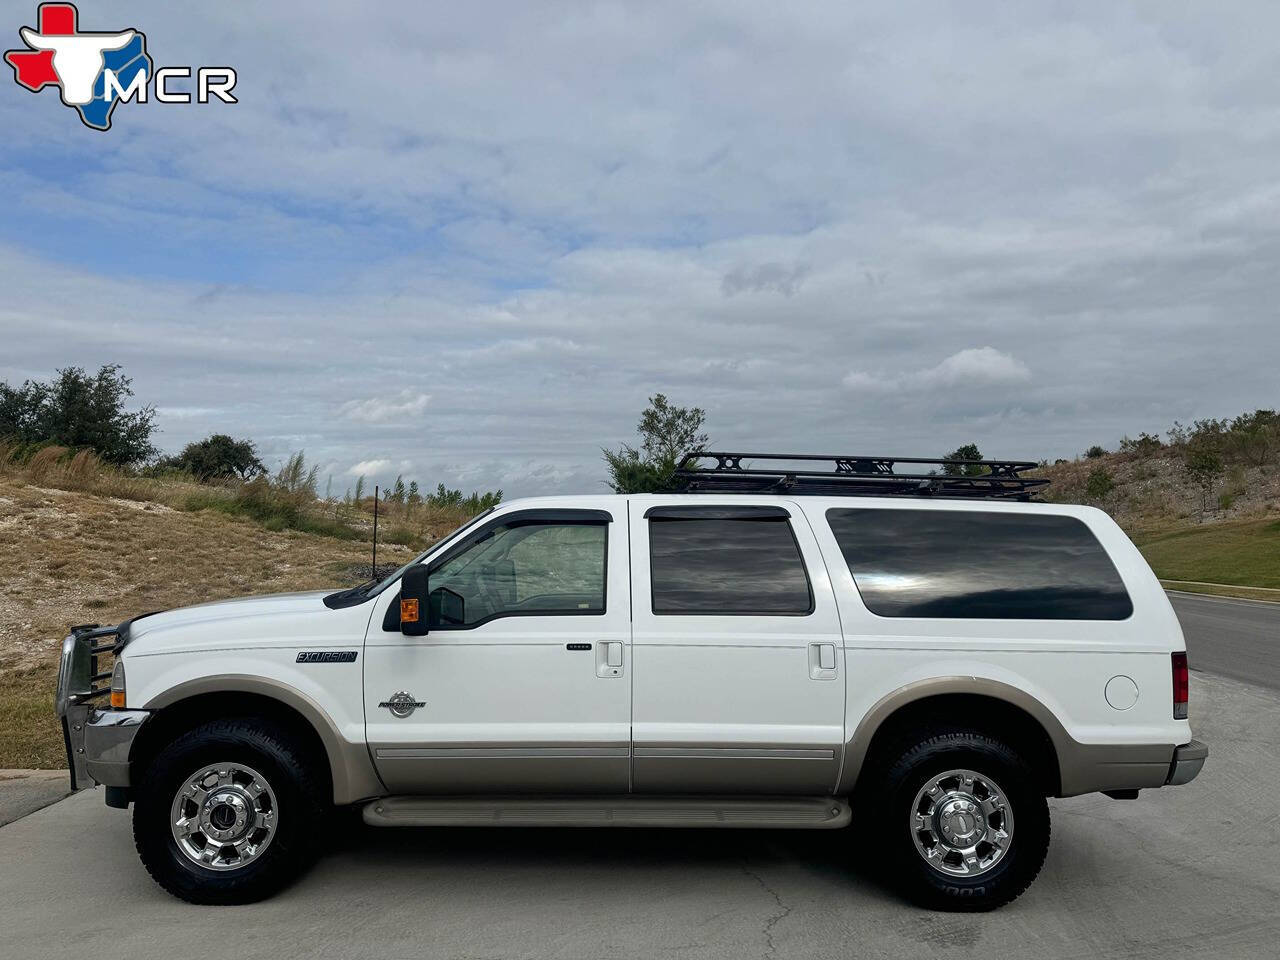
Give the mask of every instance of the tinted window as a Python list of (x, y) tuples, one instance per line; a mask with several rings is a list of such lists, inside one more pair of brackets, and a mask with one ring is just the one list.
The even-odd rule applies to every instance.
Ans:
[(654, 614), (764, 614), (787, 615), (806, 614), (812, 611), (812, 594), (799, 549), (786, 516), (739, 518), (702, 518), (652, 517), (649, 528), (653, 607)]
[(430, 571), (430, 626), (471, 626), (495, 616), (529, 614), (599, 614), (605, 611), (606, 528), (605, 524), (529, 523), (515, 521), (510, 525), (499, 525), (486, 532), (480, 539)]
[(874, 613), (888, 617), (1095, 620), (1121, 620), (1132, 614), (1132, 604), (1112, 562), (1087, 526), (1076, 518), (1021, 513), (880, 509), (831, 509), (826, 515), (865, 604)]

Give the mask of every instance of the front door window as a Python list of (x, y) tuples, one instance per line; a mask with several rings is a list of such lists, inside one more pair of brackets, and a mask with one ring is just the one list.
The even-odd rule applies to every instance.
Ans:
[(599, 615), (605, 612), (605, 590), (607, 525), (600, 524), (515, 522), (492, 528), (479, 540), (443, 562), (430, 573), (430, 628), (471, 627), (498, 617), (530, 615)]

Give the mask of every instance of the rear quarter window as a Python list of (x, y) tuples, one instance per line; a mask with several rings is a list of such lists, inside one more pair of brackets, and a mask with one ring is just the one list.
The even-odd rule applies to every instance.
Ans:
[(1133, 613), (1132, 602), (1111, 559), (1085, 523), (1073, 517), (1023, 513), (971, 511), (834, 508), (825, 514), (863, 601), (871, 612), (884, 617), (1071, 620), (1124, 620)]

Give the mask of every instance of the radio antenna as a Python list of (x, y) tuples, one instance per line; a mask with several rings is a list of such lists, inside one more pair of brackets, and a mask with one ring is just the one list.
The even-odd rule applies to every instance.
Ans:
[(377, 548), (378, 514), (379, 487), (375, 484), (374, 508), (373, 521), (373, 536), (372, 559), (371, 578), (377, 581)]

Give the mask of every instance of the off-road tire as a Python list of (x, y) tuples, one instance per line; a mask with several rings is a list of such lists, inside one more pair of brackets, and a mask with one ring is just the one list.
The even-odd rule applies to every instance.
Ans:
[[(276, 728), (267, 719), (246, 717), (212, 720), (182, 734), (161, 750), (147, 767), (135, 791), (133, 822), (135, 845), (143, 864), (156, 882), (174, 896), (195, 904), (244, 904), (266, 899), (290, 883), (312, 862), (328, 811), (327, 785), (316, 771), (317, 760), (287, 732)], [(268, 781), (277, 801), (275, 832), (259, 856), (242, 867), (218, 871), (199, 866), (180, 851), (170, 828), (171, 804), (186, 780), (207, 764), (242, 763), (260, 773)]]
[[(978, 730), (955, 729), (944, 731), (918, 730), (887, 749), (860, 792), (864, 802), (876, 812), (871, 823), (883, 825), (877, 846), (894, 884), (908, 897), (926, 908), (957, 911), (985, 911), (1007, 904), (1023, 893), (1041, 871), (1050, 841), (1050, 816), (1040, 776), (1019, 753), (1002, 740)], [(974, 877), (950, 876), (931, 866), (917, 849), (910, 820), (916, 795), (931, 778), (956, 769), (968, 769), (993, 779), (1000, 786), (1012, 811), (1014, 830), (1006, 853), (989, 871)]]

